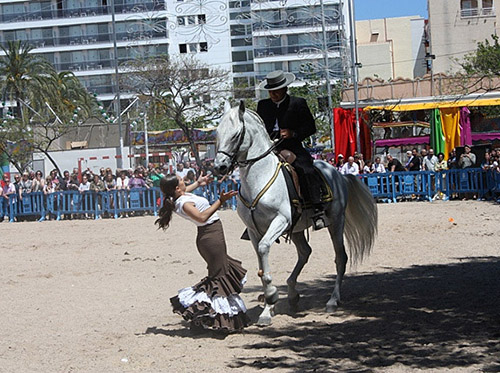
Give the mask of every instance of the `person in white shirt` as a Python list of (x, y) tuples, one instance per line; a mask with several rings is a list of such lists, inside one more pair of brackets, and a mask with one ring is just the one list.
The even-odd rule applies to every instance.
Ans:
[(207, 176), (201, 176), (193, 184), (186, 186), (182, 178), (176, 175), (169, 175), (161, 179), (160, 186), (164, 198), (162, 207), (159, 212), (159, 217), (155, 223), (165, 230), (169, 225), (173, 212), (193, 223), (198, 227), (196, 242), (198, 251), (208, 265), (208, 276), (197, 284), (180, 290), (176, 296), (170, 299), (174, 312), (179, 314), (186, 320), (190, 321), (192, 328), (239, 330), (248, 325), (249, 320), (246, 314), (246, 307), (239, 295), (246, 280), (246, 270), (241, 266), (241, 262), (230, 257), (227, 253), (226, 244), (222, 226), (217, 210), (229, 199), (236, 195), (236, 191), (225, 192), (221, 191), (219, 199), (210, 205), (206, 198), (189, 193), (201, 185), (205, 185), (209, 180)]
[(359, 173), (359, 168), (358, 164), (354, 162), (354, 157), (350, 156), (348, 159), (348, 162), (342, 166), (341, 171), (342, 174), (347, 174), (358, 175)]
[(375, 162), (372, 167), (373, 173), (385, 173), (386, 171), (385, 166), (381, 163), (381, 159), (380, 157), (376, 157), (375, 160)]

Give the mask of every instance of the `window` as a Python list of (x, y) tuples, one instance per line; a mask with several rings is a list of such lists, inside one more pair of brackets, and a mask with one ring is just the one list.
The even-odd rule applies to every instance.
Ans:
[(187, 44), (179, 44), (179, 51), (182, 55), (183, 54), (187, 53)]
[(207, 42), (201, 42), (200, 45), (200, 52), (208, 52), (208, 46)]
[(196, 24), (196, 17), (193, 15), (189, 16), (188, 17), (188, 23), (189, 25), (193, 25)]
[(189, 53), (197, 53), (198, 49), (198, 44), (196, 43), (190, 43), (188, 44), (189, 46)]
[(202, 99), (204, 104), (210, 104), (211, 102), (211, 98), (209, 94), (204, 94), (206, 95), (203, 95)]
[(202, 15), (198, 15), (198, 23), (201, 24), (205, 24), (206, 22), (206, 15), (204, 14), (200, 14)]
[(476, 0), (461, 0), (461, 16), (464, 17), (472, 17), (477, 16), (479, 15), (478, 6), (478, 1)]
[(177, 17), (177, 24), (180, 26), (185, 26), (186, 22), (185, 23), (185, 18), (183, 17)]
[(482, 0), (482, 15), (489, 16), (491, 15), (492, 16), (494, 15), (493, 6), (493, 0)]

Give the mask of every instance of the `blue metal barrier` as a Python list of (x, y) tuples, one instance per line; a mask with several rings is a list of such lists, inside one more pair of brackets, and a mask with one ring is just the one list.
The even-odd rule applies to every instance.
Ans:
[[(48, 216), (55, 217), (58, 221), (63, 216), (92, 216), (95, 220), (106, 214), (115, 218), (131, 212), (150, 212), (156, 216), (161, 202), (161, 193), (159, 188), (141, 188), (129, 190), (115, 190), (107, 192), (85, 192), (71, 191), (57, 192), (45, 195), (41, 192), (35, 192), (23, 195), (22, 200), (15, 194), (10, 195), (8, 200), (0, 196), (0, 219), (7, 217), (11, 223), (18, 217), (34, 217), (42, 221)], [(448, 198), (453, 195), (464, 193), (474, 193), (480, 198), (499, 198), (494, 194), (500, 194), (500, 173), (492, 170), (487, 170), (478, 169), (457, 169), (438, 172), (394, 172), (359, 175), (366, 184), (375, 198), (396, 202), (398, 198), (418, 197), (424, 200), (432, 200), (437, 193), (442, 192)], [(221, 190), (238, 190), (240, 185), (228, 180), (220, 183), (215, 182), (195, 190), (195, 194), (203, 196), (208, 199), (211, 204), (218, 199)], [(226, 206), (235, 210), (237, 205), (237, 197), (228, 200)]]
[(444, 194), (448, 200), (452, 195), (468, 193), (476, 194), (478, 198), (484, 198), (487, 193), (496, 193), (500, 192), (500, 173), (492, 171), (488, 171), (478, 168), (473, 168), (469, 169), (456, 169), (437, 172), (424, 171), (404, 172), (391, 172), (379, 174), (365, 174), (360, 176), (370, 190), (374, 198), (396, 201), (398, 199), (412, 198), (417, 197), (422, 200), (427, 200), (431, 201), (436, 194), (440, 192)]

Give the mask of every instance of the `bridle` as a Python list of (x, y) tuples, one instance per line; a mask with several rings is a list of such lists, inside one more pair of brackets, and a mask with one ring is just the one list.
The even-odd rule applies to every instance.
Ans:
[(217, 152), (226, 155), (230, 160), (230, 166), (228, 170), (228, 173), (232, 172), (234, 166), (245, 167), (252, 164), (265, 157), (273, 151), (283, 140), (282, 138), (274, 143), (272, 146), (259, 156), (250, 159), (240, 160), (241, 161), (236, 160), (238, 154), (246, 133), (246, 127), (243, 118), (240, 118), (242, 125), (242, 129), (239, 135), (238, 143), (234, 150), (233, 155), (227, 152), (222, 150), (217, 150)]

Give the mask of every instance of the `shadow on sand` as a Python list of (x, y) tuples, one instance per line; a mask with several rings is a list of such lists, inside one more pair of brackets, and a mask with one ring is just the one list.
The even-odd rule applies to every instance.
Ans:
[[(343, 287), (343, 304), (336, 317), (317, 322), (300, 319), (305, 310), (306, 314), (322, 313), (333, 286), (333, 279), (321, 280), (303, 284), (298, 288), (303, 296), (297, 317), (293, 325), (285, 328), (248, 328), (245, 333), (262, 336), (265, 342), (253, 343), (237, 347), (255, 351), (255, 356), (236, 358), (228, 365), (232, 368), (245, 367), (265, 370), (275, 368), (280, 368), (295, 372), (327, 371), (364, 372), (399, 366), (404, 369), (451, 369), (455, 367), (490, 372), (500, 372), (500, 259), (496, 257), (456, 259), (457, 263), (442, 265), (418, 266), (388, 272), (346, 277)], [(274, 357), (261, 357), (268, 354)]]

